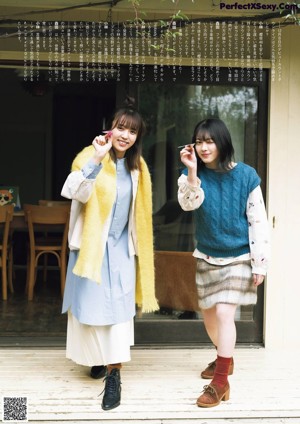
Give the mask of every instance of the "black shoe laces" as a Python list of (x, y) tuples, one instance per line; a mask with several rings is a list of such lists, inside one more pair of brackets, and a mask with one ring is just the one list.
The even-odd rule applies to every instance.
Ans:
[(104, 391), (106, 396), (114, 396), (117, 391), (121, 389), (121, 382), (118, 373), (113, 370), (112, 370), (110, 374), (105, 377), (103, 381), (105, 382), (105, 387), (99, 396), (100, 396)]

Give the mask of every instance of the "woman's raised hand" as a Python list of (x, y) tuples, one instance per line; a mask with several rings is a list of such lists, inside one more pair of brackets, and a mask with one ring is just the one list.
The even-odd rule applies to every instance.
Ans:
[(193, 144), (191, 144), (184, 146), (184, 147), (180, 152), (180, 157), (183, 164), (187, 166), (186, 167), (191, 169), (197, 167), (197, 160)]
[(99, 164), (100, 163), (111, 148), (112, 146), (111, 138), (112, 133), (109, 133), (105, 135), (106, 136), (102, 135), (96, 136), (93, 141), (92, 144), (95, 150), (94, 157), (95, 162)]

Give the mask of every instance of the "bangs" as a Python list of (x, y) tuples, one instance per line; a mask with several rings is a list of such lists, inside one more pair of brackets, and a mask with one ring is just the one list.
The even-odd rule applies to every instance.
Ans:
[(120, 125), (126, 128), (128, 128), (137, 132), (140, 130), (141, 126), (141, 120), (139, 116), (133, 112), (133, 114), (125, 113), (115, 119), (113, 123), (113, 127), (115, 127), (118, 125)]
[(195, 138), (196, 139), (201, 140), (199, 141), (204, 141), (210, 139), (214, 139), (214, 138), (209, 131), (208, 131), (204, 128), (200, 128), (197, 132)]

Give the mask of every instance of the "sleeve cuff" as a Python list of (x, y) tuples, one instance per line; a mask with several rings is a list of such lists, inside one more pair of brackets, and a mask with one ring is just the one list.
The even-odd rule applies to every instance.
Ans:
[(197, 179), (197, 184), (198, 185), (194, 186), (188, 183), (187, 176), (185, 174), (181, 174), (181, 175), (178, 180), (179, 185), (183, 184), (189, 189), (192, 191), (197, 191), (201, 186), (201, 182), (198, 176)]
[(252, 273), (255, 274), (263, 275), (265, 276), (267, 272), (266, 269), (260, 267), (252, 266)]
[(188, 183), (188, 182), (186, 179), (186, 184), (191, 191), (195, 191), (199, 190), (199, 189), (201, 186), (201, 182), (199, 178), (197, 176), (197, 186), (194, 186)]
[(95, 179), (99, 173), (102, 168), (102, 164), (97, 165), (91, 160), (89, 160), (84, 166), (81, 171), (85, 179)]

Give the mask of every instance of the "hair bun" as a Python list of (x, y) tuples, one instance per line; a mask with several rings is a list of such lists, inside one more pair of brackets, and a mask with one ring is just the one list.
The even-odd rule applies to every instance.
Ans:
[(135, 100), (134, 98), (127, 95), (124, 104), (125, 102), (125, 106), (129, 108), (134, 108), (135, 106)]

